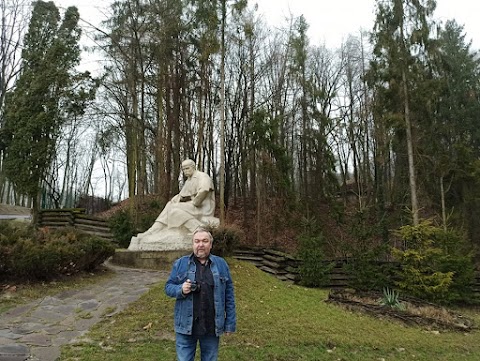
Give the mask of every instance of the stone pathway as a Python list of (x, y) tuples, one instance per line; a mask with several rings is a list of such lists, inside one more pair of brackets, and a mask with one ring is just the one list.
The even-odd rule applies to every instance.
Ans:
[(71, 342), (85, 334), (91, 326), (103, 319), (121, 311), (149, 290), (150, 286), (168, 277), (168, 271), (159, 271), (125, 268), (107, 263), (107, 267), (115, 271), (115, 275), (107, 280), (86, 287), (78, 290), (69, 290), (53, 296), (48, 296), (10, 310), (0, 316), (0, 361), (55, 361), (60, 355), (60, 347)]

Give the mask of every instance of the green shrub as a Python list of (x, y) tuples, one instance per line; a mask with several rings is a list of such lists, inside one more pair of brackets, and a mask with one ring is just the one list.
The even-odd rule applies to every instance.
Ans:
[(138, 214), (136, 227), (140, 232), (144, 232), (152, 226), (159, 215), (164, 208), (165, 204), (155, 199), (149, 201), (146, 205), (139, 210), (140, 213)]
[(299, 237), (300, 250), (299, 251), (299, 256), (302, 261), (299, 268), (301, 280), (300, 283), (309, 287), (320, 287), (326, 285), (329, 279), (329, 273), (334, 268), (335, 263), (325, 261), (325, 252), (324, 252), (326, 241), (315, 219), (304, 219), (302, 222), (302, 226), (303, 230)]
[(109, 220), (109, 225), (114, 238), (118, 243), (120, 247), (124, 248), (128, 248), (130, 244), (131, 238), (138, 233), (135, 226), (134, 222), (130, 214), (127, 210), (120, 210), (113, 215)]
[(240, 243), (244, 236), (241, 230), (235, 227), (229, 226), (222, 227), (207, 227), (212, 234), (214, 240), (213, 244), (212, 253), (218, 256), (224, 257), (228, 256), (232, 256), (235, 249)]
[(394, 267), (392, 263), (383, 261), (381, 256), (385, 255), (386, 246), (379, 246), (372, 249), (366, 249), (361, 252), (357, 250), (343, 267), (348, 276), (348, 286), (354, 289), (363, 291), (380, 290), (391, 285), (394, 272)]
[(82, 271), (90, 271), (96, 268), (115, 252), (115, 248), (111, 242), (80, 232), (72, 228), (64, 228), (50, 231), (46, 228), (35, 230), (28, 228), (21, 230), (12, 229), (7, 226), (0, 229), (0, 275), (5, 278), (13, 278), (33, 281), (54, 279), (62, 275), (68, 275)]
[(382, 225), (376, 219), (374, 210), (368, 208), (361, 211), (357, 211), (349, 221), (349, 225), (348, 230), (350, 237), (353, 241), (344, 245), (344, 252), (349, 256), (344, 266), (344, 270), (347, 274), (349, 287), (357, 290), (366, 291), (374, 290), (379, 291), (386, 287), (390, 287), (392, 283), (393, 266), (390, 262), (386, 262), (387, 256), (390, 249), (381, 239), (381, 233)]
[(133, 213), (132, 213), (131, 209), (122, 209), (114, 213), (109, 219), (109, 225), (116, 241), (117, 241), (120, 247), (127, 248), (130, 244), (131, 238), (141, 232), (144, 232), (150, 228), (154, 223), (164, 206), (164, 204), (157, 200), (143, 197), (137, 197), (134, 205), (135, 209)]
[(28, 239), (31, 235), (35, 233), (34, 227), (29, 224), (17, 222), (9, 221), (0, 221), (0, 275), (9, 272), (17, 261), (12, 253), (13, 251), (13, 247), (18, 240), (24, 239)]
[(396, 249), (392, 250), (393, 257), (400, 263), (397, 286), (410, 295), (431, 301), (444, 302), (471, 301), (473, 293), (472, 289), (474, 273), (473, 255), (464, 238), (454, 231), (446, 231), (441, 228), (433, 226), (430, 221), (423, 221), (417, 226), (403, 226), (398, 232), (404, 244), (404, 250)]

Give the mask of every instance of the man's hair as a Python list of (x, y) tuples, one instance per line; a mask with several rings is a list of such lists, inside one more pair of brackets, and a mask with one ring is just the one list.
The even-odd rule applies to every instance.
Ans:
[(197, 227), (193, 233), (192, 237), (192, 241), (197, 233), (203, 232), (208, 234), (208, 237), (211, 243), (213, 243), (213, 237), (210, 231), (203, 227)]
[(187, 159), (182, 162), (182, 166), (187, 165), (194, 166), (192, 167), (196, 168), (196, 165), (194, 161), (190, 159)]

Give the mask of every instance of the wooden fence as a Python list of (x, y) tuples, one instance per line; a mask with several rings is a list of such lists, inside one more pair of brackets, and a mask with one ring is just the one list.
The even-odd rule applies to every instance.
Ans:
[[(284, 281), (288, 281), (296, 283), (300, 282), (300, 273), (299, 268), (301, 264), (301, 260), (285, 253), (269, 249), (261, 250), (240, 249), (235, 251), (234, 258), (251, 262), (261, 270), (275, 276), (279, 279)], [(345, 260), (335, 260), (326, 262), (329, 264), (333, 263), (333, 267), (329, 274), (328, 281), (325, 287), (334, 288), (343, 288), (347, 287), (349, 278), (343, 267), (345, 263)]]
[(81, 231), (109, 241), (114, 241), (114, 239), (107, 221), (90, 216), (85, 214), (85, 210), (83, 209), (73, 208), (75, 209), (57, 209), (41, 210), (39, 214), (38, 227), (45, 227), (53, 229), (65, 227), (73, 227)]
[[(281, 280), (297, 283), (301, 280), (299, 269), (301, 264), (301, 260), (284, 253), (273, 250), (262, 250), (240, 249), (235, 251), (234, 258), (250, 262), (263, 271), (273, 275)], [(349, 285), (349, 277), (345, 269), (346, 259), (337, 259), (325, 261), (327, 265), (333, 263), (333, 267), (329, 273), (328, 280), (324, 287), (334, 289), (347, 288)], [(476, 296), (480, 298), (480, 268), (475, 275), (475, 279), (473, 283), (473, 290)]]

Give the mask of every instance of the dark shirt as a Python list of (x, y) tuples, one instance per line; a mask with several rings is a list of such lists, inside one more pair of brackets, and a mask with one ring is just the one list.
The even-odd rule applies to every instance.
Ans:
[(193, 327), (192, 334), (198, 336), (211, 335), (215, 335), (215, 321), (214, 298), (214, 281), (212, 272), (210, 268), (210, 261), (208, 258), (204, 265), (194, 256), (194, 260), (196, 265), (196, 282), (200, 287), (199, 291), (193, 293)]

